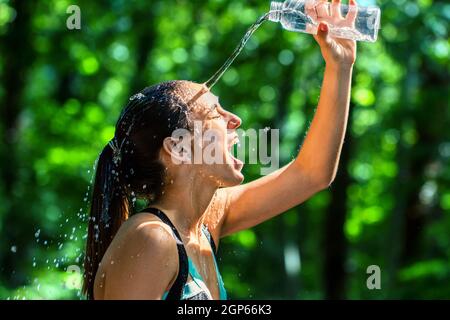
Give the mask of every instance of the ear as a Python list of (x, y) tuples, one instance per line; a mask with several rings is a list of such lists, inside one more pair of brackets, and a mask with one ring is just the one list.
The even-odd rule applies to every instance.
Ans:
[(170, 137), (166, 137), (163, 141), (162, 147), (165, 153), (169, 155), (173, 163), (178, 165), (181, 164), (190, 164), (192, 159), (191, 155), (191, 151), (190, 140), (185, 137), (176, 137), (172, 136)]

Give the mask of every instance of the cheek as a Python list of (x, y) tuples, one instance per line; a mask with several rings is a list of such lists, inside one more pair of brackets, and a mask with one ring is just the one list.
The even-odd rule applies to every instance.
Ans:
[(211, 171), (211, 170), (215, 171), (220, 168), (222, 164), (226, 163), (227, 157), (226, 159), (227, 147), (227, 141), (226, 137), (222, 131), (210, 129), (210, 130), (204, 132), (201, 147), (202, 158), (205, 170)]
[(213, 123), (209, 128), (205, 129), (204, 136), (203, 134), (204, 140), (204, 145), (207, 146), (213, 144), (217, 151), (218, 150), (222, 150), (222, 149), (226, 150), (227, 146), (227, 131), (224, 127), (223, 125), (218, 125), (217, 123)]

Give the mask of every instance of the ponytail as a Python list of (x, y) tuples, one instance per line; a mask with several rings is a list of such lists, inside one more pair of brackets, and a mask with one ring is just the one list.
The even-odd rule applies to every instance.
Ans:
[(82, 291), (89, 299), (94, 299), (94, 285), (95, 277), (101, 261), (109, 245), (123, 222), (127, 220), (129, 213), (129, 201), (122, 181), (120, 172), (113, 158), (113, 151), (110, 145), (106, 145), (100, 155), (97, 164), (90, 211), (90, 215), (88, 227), (88, 233), (84, 266), (85, 273)]

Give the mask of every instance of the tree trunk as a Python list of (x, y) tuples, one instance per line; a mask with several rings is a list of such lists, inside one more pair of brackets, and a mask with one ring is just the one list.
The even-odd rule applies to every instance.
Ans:
[[(275, 120), (275, 129), (281, 129), (283, 125), (286, 121), (287, 115), (288, 102), (293, 90), (294, 76), (295, 68), (291, 67), (284, 67), (279, 88), (278, 91), (279, 98), (277, 104), (277, 112)], [(288, 274), (285, 262), (283, 264), (285, 268), (284, 279), (284, 284), (285, 296), (290, 299), (295, 299), (299, 290), (299, 276)], [(283, 249), (283, 258), (285, 258), (285, 249), (291, 242), (295, 244), (295, 237), (298, 232), (291, 232), (294, 230), (289, 230), (283, 218), (285, 217), (280, 217), (277, 221), (277, 227), (281, 234), (281, 246)], [(282, 139), (281, 135), (280, 139)], [(298, 210), (297, 206), (296, 210)]]
[(146, 67), (148, 63), (149, 56), (154, 46), (154, 41), (157, 36), (156, 31), (157, 26), (155, 22), (156, 16), (147, 10), (138, 7), (134, 12), (132, 19), (136, 24), (134, 29), (137, 33), (136, 62), (136, 71), (130, 86), (130, 96), (140, 91), (149, 85), (149, 81), (146, 77)]
[(347, 250), (347, 241), (344, 230), (344, 227), (347, 214), (347, 189), (351, 182), (351, 179), (347, 170), (351, 152), (351, 135), (350, 131), (352, 120), (352, 113), (353, 107), (351, 104), (349, 115), (347, 134), (341, 153), (339, 168), (335, 179), (331, 187), (331, 200), (327, 212), (325, 220), (324, 233), (325, 244), (324, 249), (324, 269), (325, 291), (325, 298), (330, 300), (345, 299), (346, 295), (346, 276), (345, 265)]
[[(14, 272), (16, 262), (24, 259), (26, 252), (20, 251), (26, 244), (25, 239), (20, 236), (22, 228), (16, 227), (23, 217), (18, 216), (23, 213), (22, 202), (17, 199), (14, 191), (17, 184), (20, 158), (17, 157), (18, 123), (19, 116), (22, 109), (22, 98), (25, 85), (27, 70), (31, 64), (32, 54), (30, 31), (31, 13), (33, 9), (31, 3), (24, 1), (12, 1), (11, 6), (15, 8), (17, 15), (15, 19), (8, 27), (8, 31), (0, 42), (2, 43), (2, 51), (4, 62), (4, 69), (2, 83), (4, 87), (4, 98), (0, 112), (0, 125), (2, 145), (1, 152), (2, 164), (0, 170), (2, 192), (6, 200), (2, 205), (5, 211), (2, 223), (5, 227), (2, 231), (1, 242), (5, 250), (0, 254), (0, 264), (7, 281), (11, 281), (11, 285), (16, 285), (24, 279), (9, 278)], [(14, 245), (18, 252), (12, 255), (10, 250)], [(6, 226), (16, 226), (11, 229)]]

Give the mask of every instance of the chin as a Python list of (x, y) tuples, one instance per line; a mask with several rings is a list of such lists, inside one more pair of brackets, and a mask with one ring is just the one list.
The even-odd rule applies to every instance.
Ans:
[(240, 185), (244, 180), (244, 176), (242, 172), (243, 166), (243, 162), (234, 157), (230, 153), (229, 157), (224, 158), (226, 159), (225, 165), (224, 163), (214, 168), (212, 175), (219, 183), (218, 183), (220, 187), (230, 187)]
[(228, 168), (228, 172), (226, 175), (222, 176), (222, 182), (221, 186), (224, 187), (230, 187), (239, 185), (243, 182), (244, 178), (244, 176), (241, 171), (233, 168)]
[(239, 185), (243, 182), (244, 178), (244, 176), (240, 173), (234, 176), (232, 180), (231, 178), (227, 185), (224, 186), (226, 187), (231, 187)]
[(244, 164), (243, 162), (235, 157), (230, 153), (229, 154), (229, 159), (227, 163), (229, 164), (229, 169), (233, 177), (234, 183), (233, 185), (237, 185), (242, 183), (244, 179), (244, 174), (243, 176), (242, 171)]

